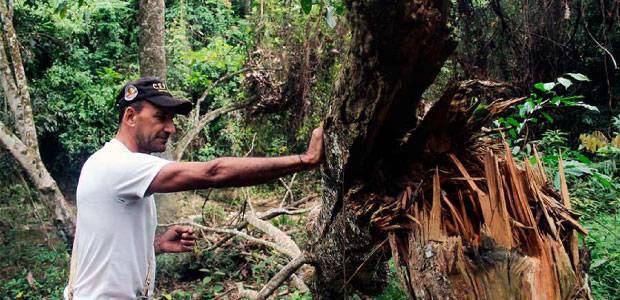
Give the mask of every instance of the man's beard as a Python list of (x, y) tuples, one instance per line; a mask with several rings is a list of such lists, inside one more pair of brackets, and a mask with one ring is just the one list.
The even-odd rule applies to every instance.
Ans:
[[(139, 149), (144, 153), (153, 153), (164, 152), (166, 148), (166, 144), (169, 137), (168, 133), (162, 132), (164, 133), (159, 133), (152, 139), (148, 140), (142, 136), (137, 136), (137, 140)], [(163, 147), (161, 147), (157, 141), (163, 139)]]

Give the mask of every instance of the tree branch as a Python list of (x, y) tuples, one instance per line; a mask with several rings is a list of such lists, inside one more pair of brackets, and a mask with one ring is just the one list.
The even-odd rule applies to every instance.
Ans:
[(280, 286), (296, 272), (299, 268), (308, 263), (312, 261), (311, 257), (306, 251), (292, 260), (283, 268), (267, 282), (267, 284), (258, 292), (250, 290), (245, 290), (241, 284), (236, 285), (238, 286), (240, 296), (260, 300), (266, 299)]
[(57, 226), (61, 231), (61, 235), (69, 240), (73, 233), (73, 228), (74, 220), (72, 212), (68, 204), (65, 200), (56, 183), (43, 164), (39, 156), (34, 151), (26, 145), (6, 127), (4, 123), (0, 120), (0, 144), (8, 150), (26, 172), (46, 203), (53, 207)]
[(278, 178), (278, 179), (283, 186), (285, 187), (286, 191), (286, 192), (281, 201), (279, 207), (283, 207), (287, 199), (287, 196), (290, 195), (291, 200), (294, 201), (294, 195), (291, 188), (295, 180), (297, 173), (294, 173), (288, 185), (282, 178)]
[(219, 78), (209, 86), (197, 100), (193, 111), (193, 115), (194, 123), (198, 124), (199, 120), (200, 110), (200, 105), (209, 94), (212, 89), (219, 84), (232, 77), (245, 72), (248, 71), (252, 70), (255, 68), (246, 67), (232, 73), (229, 73)]
[(237, 103), (230, 106), (219, 108), (208, 113), (202, 116), (202, 118), (187, 132), (183, 136), (179, 141), (175, 147), (173, 151), (173, 160), (177, 160), (181, 159), (185, 151), (190, 143), (207, 124), (217, 118), (221, 116), (230, 112), (238, 110), (246, 107), (252, 104), (256, 99), (256, 97), (252, 97), (246, 101), (241, 103)]
[(209, 227), (193, 222), (187, 222), (187, 224), (191, 225), (203, 230), (211, 232), (230, 234), (241, 237), (252, 242), (258, 243), (277, 250), (278, 251), (285, 254), (290, 251), (285, 247), (272, 242), (257, 238), (243, 232), (233, 229), (226, 229)]
[[(311, 207), (311, 208), (292, 210), (285, 208), (277, 208), (271, 209), (265, 212), (257, 214), (258, 218), (262, 220), (269, 220), (273, 218), (284, 214), (289, 215), (301, 214), (310, 211), (316, 207)], [(225, 243), (233, 237), (233, 235), (228, 235), (207, 249), (209, 251), (213, 250), (219, 247)], [(310, 195), (299, 200), (294, 203), (296, 204), (301, 203), (318, 196), (316, 195)], [(237, 231), (242, 229), (248, 225), (248, 221), (244, 220), (236, 227)]]
[(275, 240), (276, 244), (280, 245), (282, 250), (286, 251), (282, 252), (292, 258), (298, 257), (301, 253), (301, 251), (296, 243), (287, 235), (275, 226), (269, 222), (262, 220), (258, 218), (252, 213), (246, 213), (245, 218), (247, 222), (263, 232)]

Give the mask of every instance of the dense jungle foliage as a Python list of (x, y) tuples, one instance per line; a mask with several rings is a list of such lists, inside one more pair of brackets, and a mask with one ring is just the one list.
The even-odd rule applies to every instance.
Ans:
[[(595, 299), (620, 299), (620, 81), (616, 59), (620, 56), (620, 2), (611, 0), (554, 1), (550, 0), (453, 0), (451, 27), (459, 44), (434, 84), (423, 97), (432, 103), (450, 83), (473, 78), (503, 81), (513, 86), (513, 96), (529, 97), (506, 116), (497, 120), (488, 128), (501, 128), (515, 155), (529, 160), (537, 149), (548, 171), (559, 188), (558, 161), (563, 159), (574, 209), (591, 233), (580, 240), (590, 264), (590, 285)], [(246, 1), (224, 0), (167, 0), (165, 17), (168, 84), (175, 95), (195, 101), (208, 91), (201, 105), (201, 114), (253, 98), (252, 105), (222, 116), (209, 123), (191, 143), (182, 160), (206, 161), (221, 156), (274, 156), (304, 151), (310, 130), (318, 125), (327, 110), (349, 38), (344, 5), (340, 0), (266, 0)], [(126, 81), (139, 78), (137, 1), (104, 0), (14, 0), (14, 21), (26, 69), (42, 159), (68, 199), (73, 199), (82, 163), (116, 133), (118, 118), (114, 103), (117, 91)], [(55, 236), (49, 211), (10, 152), (0, 148), (0, 299), (60, 299), (67, 280), (69, 255), (66, 246)], [(164, 299), (212, 299), (234, 293), (236, 281), (260, 287), (287, 261), (269, 249), (235, 240), (231, 246), (210, 251), (206, 235), (192, 254), (158, 256), (157, 297)], [(276, 203), (289, 192), (292, 200), (320, 192), (320, 175), (316, 171), (253, 188), (196, 193), (198, 210), (205, 222), (214, 226), (226, 224), (247, 198)], [(304, 244), (305, 216), (281, 216), (271, 222), (291, 234), (297, 243)], [(406, 299), (394, 277), (379, 299)], [(283, 285), (278, 292), (283, 299), (311, 299), (309, 295)], [(13, 124), (5, 99), (0, 99), (0, 119), (6, 124)], [(175, 120), (181, 132), (193, 125), (190, 117)]]

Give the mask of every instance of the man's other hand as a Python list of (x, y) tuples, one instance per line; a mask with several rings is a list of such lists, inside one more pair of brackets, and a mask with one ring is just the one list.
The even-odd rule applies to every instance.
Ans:
[(167, 231), (156, 239), (154, 243), (155, 253), (172, 253), (187, 252), (192, 251), (196, 238), (193, 233), (193, 229), (191, 227), (179, 226), (178, 225), (172, 227)]
[(308, 148), (305, 154), (301, 155), (301, 159), (303, 163), (313, 167), (317, 166), (323, 161), (324, 157), (323, 132), (323, 123), (319, 127), (314, 129), (309, 143)]

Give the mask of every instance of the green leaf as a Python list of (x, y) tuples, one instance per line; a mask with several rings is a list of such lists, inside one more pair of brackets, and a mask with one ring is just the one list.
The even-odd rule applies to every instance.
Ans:
[(566, 160), (565, 163), (565, 173), (568, 175), (581, 176), (585, 174), (591, 175), (593, 173), (593, 169), (581, 162), (573, 160)]
[(582, 154), (576, 151), (575, 151), (571, 153), (574, 158), (575, 159), (585, 164), (591, 164), (592, 162), (589, 158)]
[(554, 82), (543, 83), (543, 89), (544, 87), (545, 91), (551, 91), (556, 85), (556, 83)]
[(565, 89), (568, 89), (572, 84), (572, 82), (568, 79), (562, 77), (558, 77), (557, 80), (558, 83), (564, 86)]
[(483, 103), (479, 103), (476, 107), (473, 113), (473, 116), (478, 120), (488, 116), (489, 112), (486, 105)]
[(607, 188), (611, 187), (612, 185), (612, 180), (609, 176), (596, 172), (592, 174), (592, 175), (596, 182), (600, 184), (602, 187)]
[(554, 88), (556, 84), (555, 82), (541, 83), (539, 82), (534, 85), (535, 88), (539, 90), (544, 92), (548, 92), (552, 90)]
[(223, 285), (219, 284), (217, 284), (213, 286), (213, 291), (216, 293), (218, 293), (224, 290), (224, 289)]
[(530, 155), (532, 151), (531, 143), (530, 145), (529, 143), (525, 145), (527, 155)]
[(509, 124), (513, 126), (518, 127), (520, 123), (513, 118), (512, 117), (508, 117), (506, 120)]
[(534, 83), (534, 88), (535, 88), (541, 91), (546, 92), (547, 90), (545, 88), (543, 83), (536, 83), (535, 85)]
[(305, 14), (309, 14), (311, 12), (312, 8), (313, 1), (311, 0), (300, 0), (301, 5), (302, 9), (303, 10)]
[(60, 14), (58, 15), (62, 18), (65, 18), (66, 15), (68, 10), (68, 2), (69, 1), (65, 0), (61, 2), (60, 2), (56, 8), (55, 11), (56, 14)]
[(541, 112), (541, 113), (543, 116), (544, 117), (551, 123), (555, 120), (548, 114), (544, 112)]
[(573, 95), (575, 96), (561, 97), (565, 100), (570, 100), (583, 99), (586, 97), (582, 95)]
[(212, 280), (212, 277), (208, 276), (207, 276), (203, 278), (202, 283), (205, 285), (209, 284)]
[(590, 79), (586, 76), (580, 73), (567, 73), (567, 74), (576, 80), (581, 81), (590, 81)]
[(517, 136), (516, 130), (515, 129), (511, 129), (507, 132), (510, 134), (511, 138), (515, 139)]

